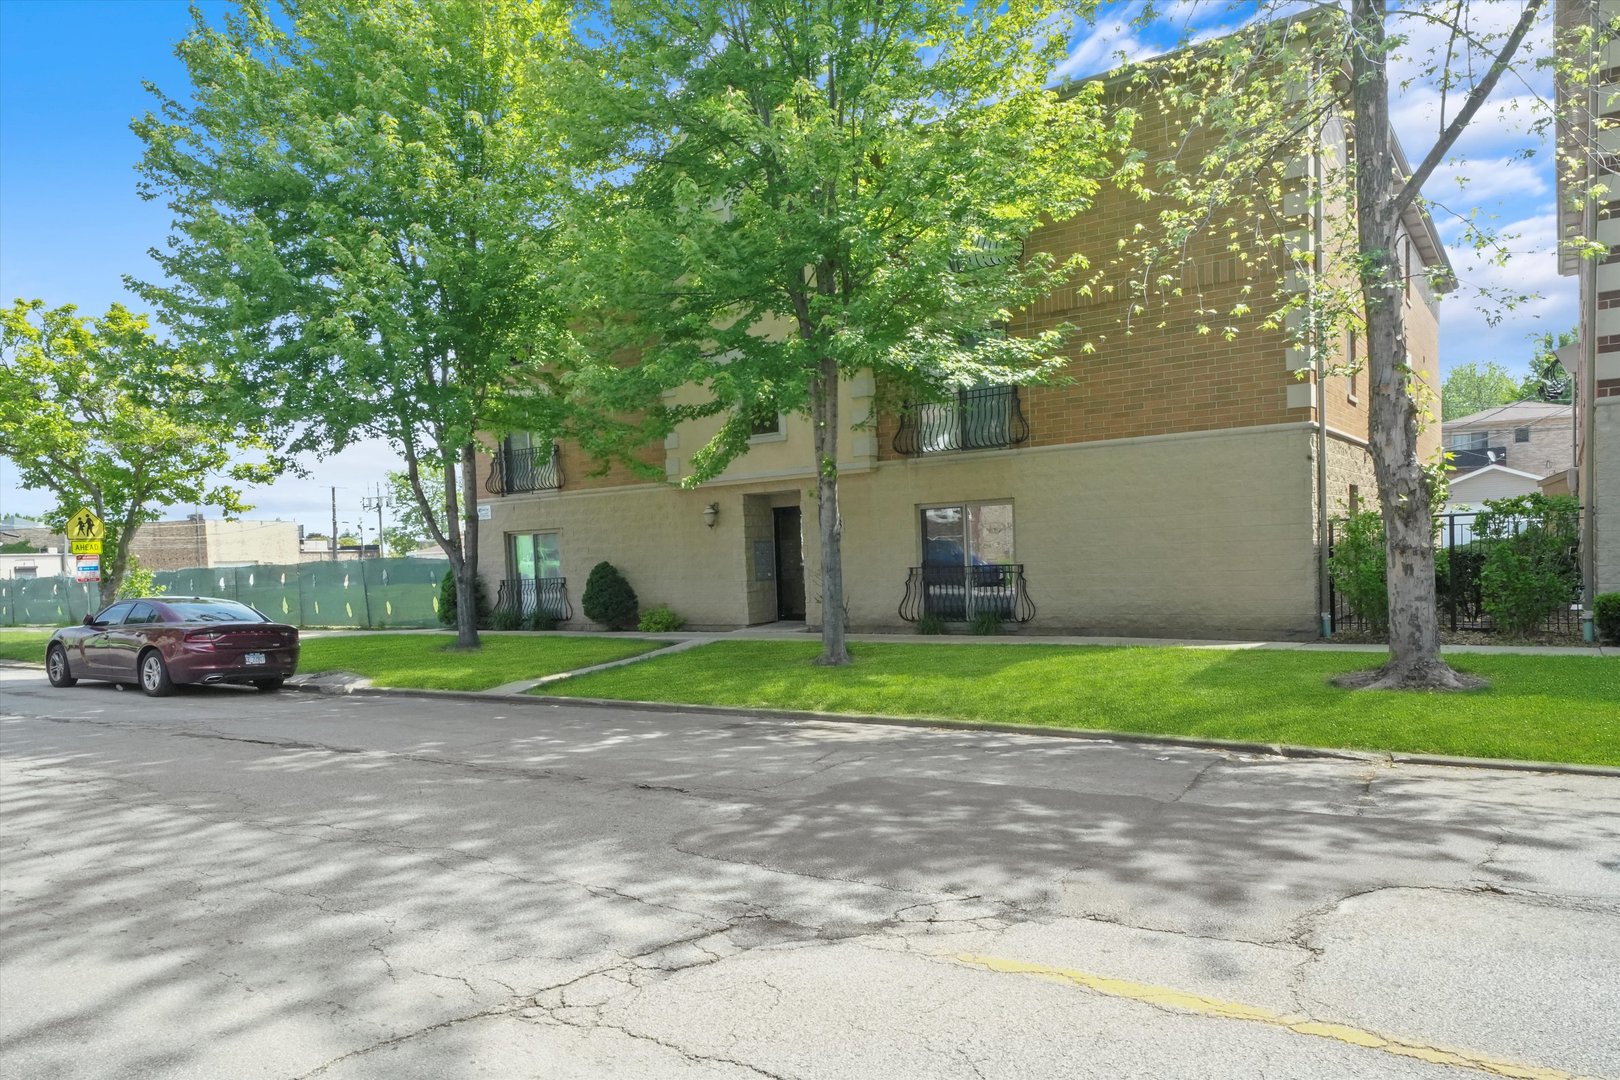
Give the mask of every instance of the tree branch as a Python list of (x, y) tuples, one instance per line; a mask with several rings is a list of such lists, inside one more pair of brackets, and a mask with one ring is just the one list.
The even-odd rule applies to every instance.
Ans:
[(1391, 204), (1391, 212), (1398, 217), (1415, 198), (1428, 178), (1450, 150), (1494, 88), (1526, 36), (1545, 0), (1529, 0), (1514, 28), (1483, 79), (1474, 86), (1464, 104), (1418, 167), (1407, 180)]

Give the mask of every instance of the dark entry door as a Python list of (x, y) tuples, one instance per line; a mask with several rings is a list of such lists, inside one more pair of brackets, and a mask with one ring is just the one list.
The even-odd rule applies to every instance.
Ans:
[(801, 512), (799, 507), (779, 507), (773, 509), (778, 605), (778, 620), (801, 620), (805, 618), (805, 581), (801, 532)]

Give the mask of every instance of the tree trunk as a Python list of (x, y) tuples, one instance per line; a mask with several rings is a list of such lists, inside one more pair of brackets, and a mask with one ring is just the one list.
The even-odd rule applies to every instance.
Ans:
[(1395, 204), (1398, 181), (1389, 124), (1389, 91), (1384, 42), (1385, 0), (1355, 0), (1352, 22), (1359, 39), (1353, 54), (1353, 107), (1355, 119), (1357, 222), (1362, 297), (1366, 308), (1367, 360), (1370, 378), (1369, 438), (1386, 534), (1390, 659), (1378, 672), (1353, 682), (1373, 688), (1462, 688), (1465, 682), (1441, 659), (1430, 494), (1418, 452), (1419, 417), (1409, 384), (1416, 377), (1410, 365), (1403, 308), (1406, 287), (1396, 250), (1400, 216)]
[[(477, 543), (478, 531), (476, 477), (476, 446), (470, 442), (462, 448), (460, 467), (461, 500), (463, 515), (460, 533), (460, 561), (456, 566), (457, 616), (457, 647), (475, 649), (480, 646), (477, 603), (478, 559)], [(453, 488), (457, 480), (453, 468), (447, 476), (447, 484)]]
[(839, 374), (836, 360), (823, 357), (818, 374), (811, 381), (811, 413), (817, 474), (818, 519), (822, 570), (822, 635), (823, 651), (815, 663), (825, 666), (843, 666), (852, 663), (848, 650), (841, 547), (842, 522), (838, 502), (838, 406)]

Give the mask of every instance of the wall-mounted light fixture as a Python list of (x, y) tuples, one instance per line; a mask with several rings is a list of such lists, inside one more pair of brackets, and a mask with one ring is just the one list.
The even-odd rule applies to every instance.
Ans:
[(719, 513), (718, 502), (711, 502), (703, 509), (703, 517), (706, 526), (711, 529), (715, 527)]

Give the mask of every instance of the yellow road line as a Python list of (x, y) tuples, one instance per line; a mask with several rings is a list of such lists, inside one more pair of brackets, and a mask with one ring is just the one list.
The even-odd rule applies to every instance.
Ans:
[(1104, 995), (1194, 1015), (1251, 1022), (1431, 1063), (1470, 1069), (1514, 1080), (1596, 1080), (1549, 1068), (1532, 1066), (1400, 1039), (1393, 1039), (1362, 1029), (1163, 987), (1073, 970), (978, 954), (957, 954), (958, 962), (995, 972), (1033, 976), (1074, 985)]

